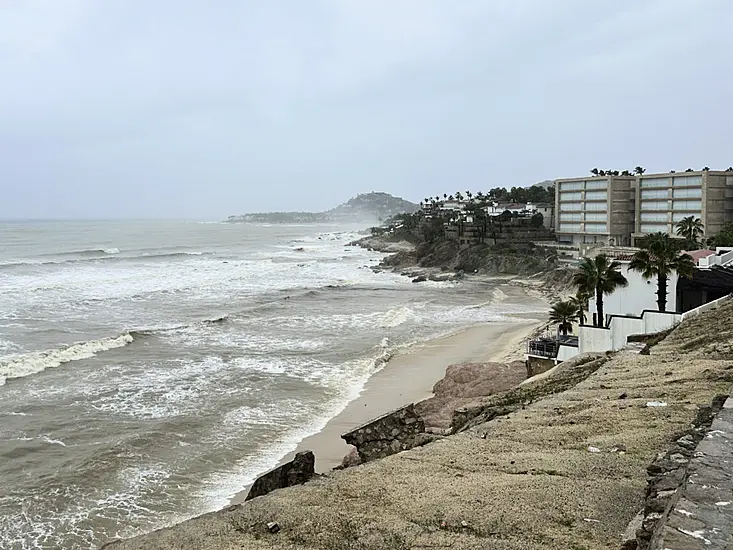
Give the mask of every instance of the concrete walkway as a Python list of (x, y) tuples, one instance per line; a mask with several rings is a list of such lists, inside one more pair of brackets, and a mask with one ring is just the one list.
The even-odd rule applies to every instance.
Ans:
[(733, 397), (729, 397), (713, 422), (706, 436), (699, 444), (689, 466), (687, 480), (677, 503), (671, 512), (665, 525), (650, 547), (656, 550), (733, 550)]

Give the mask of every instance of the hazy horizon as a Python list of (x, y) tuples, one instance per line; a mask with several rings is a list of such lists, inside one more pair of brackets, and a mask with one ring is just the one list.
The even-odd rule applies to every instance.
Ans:
[(142, 4), (119, 0), (28, 0), (0, 3), (0, 219), (184, 219), (213, 221), (248, 212), (327, 210), (360, 193), (379, 190), (417, 203), (426, 196), (497, 187), (527, 186), (544, 180), (585, 175), (592, 167), (623, 170), (642, 165), (652, 172), (704, 167), (722, 170), (733, 164), (729, 137), (733, 114), (727, 107), (733, 65), (724, 31), (733, 21), (733, 8), (727, 0), (710, 0), (700, 4), (682, 0), (605, 1), (476, 0), (448, 3), (441, 0), (323, 0), (268, 3), (227, 0), (185, 6), (171, 0)]

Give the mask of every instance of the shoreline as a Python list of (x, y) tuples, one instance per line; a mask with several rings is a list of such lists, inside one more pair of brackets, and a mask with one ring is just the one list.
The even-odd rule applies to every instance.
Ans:
[[(291, 460), (297, 452), (312, 450), (316, 458), (315, 471), (320, 474), (328, 473), (338, 466), (353, 447), (341, 439), (341, 435), (375, 418), (411, 403), (416, 403), (432, 397), (434, 385), (445, 377), (447, 368), (454, 364), (474, 362), (507, 362), (521, 358), (521, 344), (535, 331), (546, 323), (546, 319), (538, 319), (537, 313), (513, 315), (515, 322), (481, 323), (469, 326), (447, 335), (432, 338), (400, 351), (368, 379), (359, 395), (328, 421), (321, 430), (301, 440), (295, 449), (283, 456), (273, 468), (277, 467)], [(251, 485), (246, 485), (230, 499), (230, 504), (239, 504), (244, 501)], [(523, 293), (516, 298), (544, 302), (544, 300)]]

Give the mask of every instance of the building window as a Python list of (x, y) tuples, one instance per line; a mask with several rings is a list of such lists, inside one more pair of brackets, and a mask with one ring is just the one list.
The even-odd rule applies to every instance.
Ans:
[(581, 198), (581, 193), (579, 192), (574, 192), (572, 193), (563, 193), (560, 197), (561, 201), (567, 201), (580, 200)]
[(581, 221), (581, 213), (579, 212), (575, 212), (571, 213), (567, 212), (562, 212), (560, 216), (561, 221)]
[(669, 189), (645, 189), (641, 191), (641, 199), (665, 198), (669, 196)]
[(607, 222), (607, 213), (603, 212), (585, 212), (585, 221), (598, 221)]
[(688, 176), (674, 177), (673, 184), (675, 187), (680, 186), (702, 186), (702, 175), (696, 175), (694, 176)]
[(641, 181), (641, 188), (660, 187), (668, 187), (672, 185), (671, 178), (643, 178)]
[(594, 191), (592, 192), (586, 192), (585, 197), (586, 200), (607, 200), (607, 192), (605, 191)]
[(645, 234), (660, 232), (667, 232), (667, 224), (641, 224), (640, 229), (641, 233), (647, 233)]
[(679, 189), (674, 189), (673, 194), (674, 198), (700, 198), (702, 195), (702, 188), (681, 188)]
[(582, 190), (584, 182), (560, 182), (560, 192), (575, 190)]
[(602, 180), (585, 181), (585, 190), (595, 190), (597, 189), (602, 190), (607, 190), (607, 180), (604, 179)]
[(605, 233), (607, 230), (607, 225), (604, 223), (585, 223), (585, 231), (589, 233)]
[(684, 211), (682, 212), (674, 212), (672, 215), (672, 222), (676, 224), (676, 223), (680, 221), (684, 218), (692, 215), (696, 217), (700, 217), (700, 213), (698, 212), (694, 214), (689, 212)]
[(642, 212), (640, 216), (642, 222), (662, 222), (666, 223), (668, 219), (668, 215), (667, 212)]
[(701, 201), (697, 200), (675, 200), (673, 204), (673, 209), (678, 211), (680, 210), (700, 212), (702, 207)]
[(668, 210), (669, 205), (669, 201), (650, 201), (646, 202), (641, 202), (641, 211), (662, 210)]
[(578, 223), (560, 223), (559, 227), (560, 231), (575, 232), (580, 232), (580, 224)]
[(560, 208), (561, 212), (568, 211), (580, 211), (581, 209), (581, 204), (582, 203), (578, 202), (571, 203), (573, 202), (569, 203), (561, 203)]
[(601, 211), (605, 212), (607, 209), (607, 203), (605, 202), (587, 202), (589, 203), (585, 203), (585, 210), (590, 211)]

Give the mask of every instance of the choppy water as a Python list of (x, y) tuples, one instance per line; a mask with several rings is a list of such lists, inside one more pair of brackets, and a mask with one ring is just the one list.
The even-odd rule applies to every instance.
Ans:
[(352, 398), (395, 349), (479, 321), (504, 321), (529, 309), (505, 301), (491, 302), (491, 287), (451, 283), (414, 284), (396, 274), (375, 274), (368, 268), (382, 256), (345, 244), (357, 237), (355, 228), (332, 226), (279, 226), (212, 224), (189, 222), (0, 223), (0, 548), (94, 548), (116, 537), (130, 536), (224, 506), (232, 495), (272, 466), (304, 437), (317, 431)]

